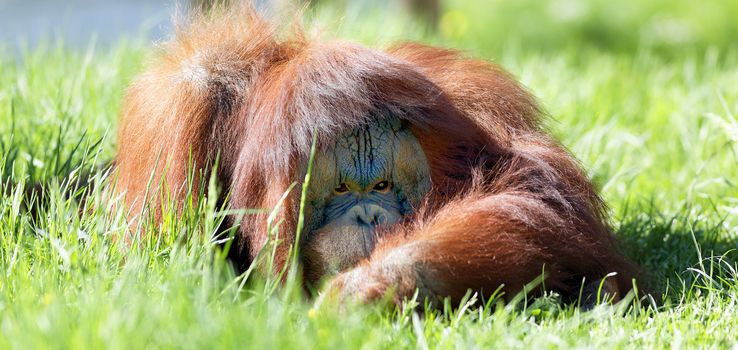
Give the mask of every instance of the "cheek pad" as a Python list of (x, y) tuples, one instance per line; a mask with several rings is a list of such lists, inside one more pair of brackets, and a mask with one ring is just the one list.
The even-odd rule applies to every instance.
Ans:
[[(307, 232), (311, 232), (323, 226), (324, 222), (325, 209), (328, 200), (332, 195), (336, 173), (335, 163), (332, 160), (332, 156), (328, 158), (327, 154), (330, 150), (322, 151), (317, 152), (313, 161), (313, 165), (311, 177), (311, 182), (307, 192), (306, 200), (305, 217), (307, 220), (305, 228)], [(307, 170), (307, 160), (302, 167), (303, 180)], [(301, 187), (297, 186), (295, 190), (300, 191)]]
[(404, 129), (398, 133), (398, 138), (395, 145), (396, 153), (394, 160), (393, 182), (398, 185), (397, 191), (406, 198), (410, 205), (414, 207), (418, 205), (423, 197), (427, 194), (431, 187), (430, 171), (426, 157), (419, 143), (412, 133), (408, 129)]

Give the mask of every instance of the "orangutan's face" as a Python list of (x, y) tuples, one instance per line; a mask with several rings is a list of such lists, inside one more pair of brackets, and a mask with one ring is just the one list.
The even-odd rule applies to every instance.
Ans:
[(415, 207), (429, 190), (431, 185), (429, 169), (425, 155), (417, 139), (403, 123), (395, 118), (347, 131), (336, 139), (334, 144), (319, 151), (315, 158), (306, 214), (309, 219), (307, 235), (304, 242), (304, 257), (307, 280), (315, 283), (323, 277), (351, 267), (370, 255), (377, 240), (377, 231), (397, 223)]

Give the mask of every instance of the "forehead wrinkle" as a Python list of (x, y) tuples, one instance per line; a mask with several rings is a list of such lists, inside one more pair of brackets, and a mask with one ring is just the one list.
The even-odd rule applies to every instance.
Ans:
[(376, 122), (378, 123), (355, 129), (345, 134), (337, 140), (335, 150), (336, 162), (342, 179), (351, 179), (363, 187), (367, 187), (377, 180), (385, 178), (391, 162), (394, 145), (393, 134), (386, 123)]

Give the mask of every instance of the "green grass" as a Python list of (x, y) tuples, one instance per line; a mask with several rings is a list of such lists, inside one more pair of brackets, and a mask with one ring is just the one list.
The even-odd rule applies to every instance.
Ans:
[[(126, 83), (146, 64), (148, 45), (123, 42), (111, 48), (71, 48), (50, 44), (28, 51), (19, 59), (3, 50), (0, 59), (0, 178), (13, 183), (0, 200), (0, 348), (404, 348), (428, 346), (432, 348), (555, 348), (734, 347), (738, 330), (738, 287), (735, 251), (738, 241), (738, 50), (735, 44), (738, 4), (730, 2), (654, 1), (623, 1), (617, 9), (605, 0), (588, 2), (587, 10), (561, 20), (549, 10), (566, 2), (502, 1), (480, 2), (451, 1), (438, 35), (425, 35), (401, 18), (379, 13), (341, 22), (331, 11), (319, 16), (329, 29), (327, 35), (380, 43), (399, 38), (416, 38), (458, 48), (498, 62), (519, 77), (539, 98), (550, 116), (546, 124), (580, 159), (606, 197), (624, 252), (651, 274), (654, 289), (664, 300), (656, 310), (644, 304), (603, 305), (587, 312), (543, 298), (518, 305), (438, 310), (420, 313), (369, 306), (312, 310), (312, 303), (290, 288), (275, 288), (275, 282), (235, 276), (210, 237), (220, 216), (212, 202), (196, 202), (180, 220), (168, 214), (161, 225), (144, 224), (150, 238), (131, 249), (114, 238), (127, 229), (121, 213), (105, 209), (110, 200), (98, 185), (84, 202), (63, 196), (66, 175), (94, 169), (112, 158), (115, 147), (116, 120)], [(22, 193), (24, 183), (47, 182), (48, 205), (31, 216)], [(665, 18), (692, 30), (678, 40), (653, 28)]]

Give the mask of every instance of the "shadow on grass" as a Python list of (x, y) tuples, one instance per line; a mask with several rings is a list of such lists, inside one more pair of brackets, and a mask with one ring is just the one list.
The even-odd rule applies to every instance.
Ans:
[(654, 293), (660, 294), (667, 298), (679, 298), (686, 292), (684, 286), (688, 289), (705, 284), (697, 280), (708, 278), (713, 288), (716, 280), (720, 283), (735, 280), (735, 268), (738, 257), (736, 250), (738, 246), (738, 237), (730, 233), (722, 220), (695, 214), (688, 207), (675, 214), (667, 215), (661, 212), (652, 204), (649, 208), (637, 214), (628, 214), (616, 227), (615, 233), (619, 240), (622, 252), (641, 267), (646, 276), (649, 289)]

